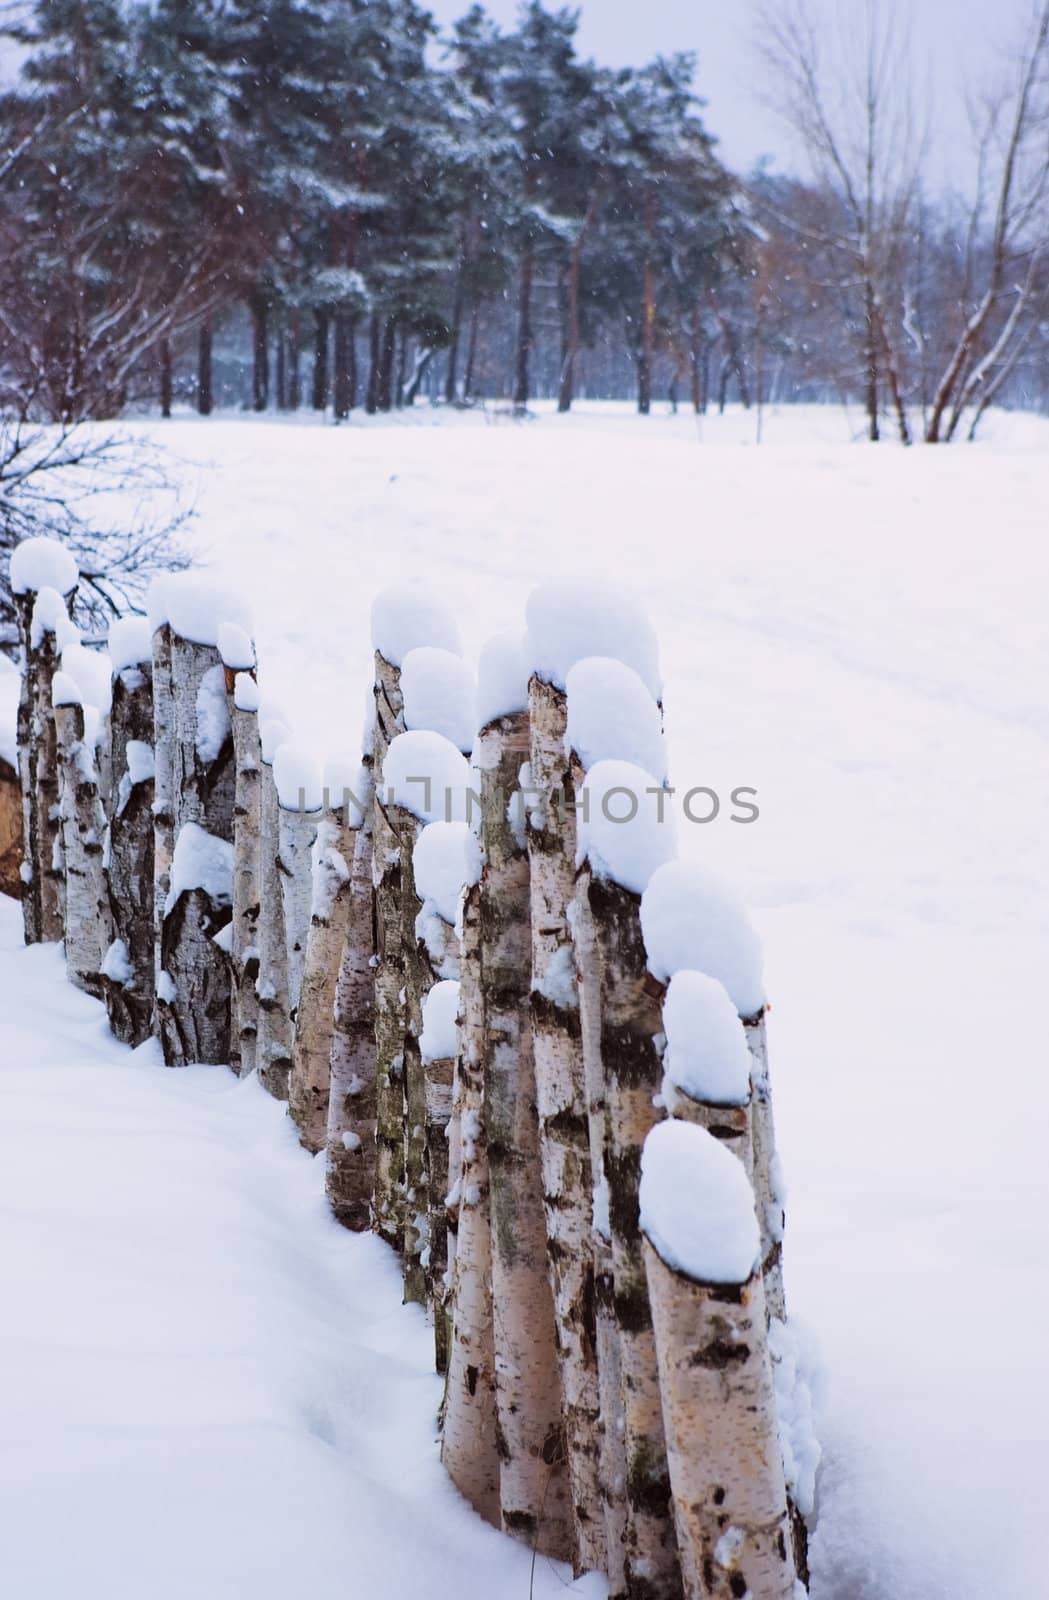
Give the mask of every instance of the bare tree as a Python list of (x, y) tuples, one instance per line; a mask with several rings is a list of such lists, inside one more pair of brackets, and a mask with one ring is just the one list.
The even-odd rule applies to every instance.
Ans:
[(890, 2), (864, 0), (862, 26), (834, 34), (818, 26), (804, 0), (789, 0), (763, 12), (761, 51), (773, 81), (773, 103), (800, 142), (818, 183), (832, 201), (817, 224), (780, 216), (778, 220), (824, 250), (833, 278), (830, 288), (842, 310), (848, 335), (858, 343), (868, 436), (874, 442), (880, 438), (883, 389), (889, 393), (902, 442), (910, 443), (900, 351), (904, 305), (902, 271), (919, 196), (926, 143), (915, 127), (911, 86), (909, 41)]

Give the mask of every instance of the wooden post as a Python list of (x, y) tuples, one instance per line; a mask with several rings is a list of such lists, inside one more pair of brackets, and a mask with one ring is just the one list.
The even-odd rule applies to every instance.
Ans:
[(116, 622), (110, 627), (109, 646), (113, 667), (111, 721), (113, 790), (109, 828), (109, 899), (114, 943), (104, 965), (107, 1008), (113, 1033), (134, 1047), (149, 1037), (155, 1000), (153, 941), (154, 843), (153, 810), (155, 775), (151, 640), (147, 620), (135, 617)]
[(373, 1225), (376, 1155), (375, 935), (374, 894), (372, 875), (372, 819), (370, 777), (357, 796), (361, 809), (361, 820), (354, 837), (346, 934), (335, 991), (327, 1140), (326, 1191), (337, 1221), (358, 1232)]
[(547, 1235), (540, 1166), (540, 1135), (532, 1039), (529, 974), (533, 964), (529, 892), (529, 860), (522, 831), (509, 806), (528, 747), (528, 716), (521, 712), (489, 722), (479, 736), (476, 754), (482, 799), (481, 966), (484, 978), (484, 1109), (488, 1151), (492, 1238), (492, 1293), (495, 1310), (496, 1391), (501, 1453), (500, 1485), (502, 1526), (551, 1555), (570, 1560), (575, 1550), (574, 1520), (566, 1463), (554, 1302), (547, 1262)]
[(796, 1577), (767, 1334), (767, 1322), (753, 1193), (741, 1164), (703, 1128), (672, 1122), (656, 1128), (646, 1141), (641, 1189), (644, 1262), (652, 1311), (678, 1539), (686, 1600), (732, 1600), (746, 1594), (756, 1600), (794, 1600)]
[(224, 667), (215, 641), (226, 607), (237, 603), (184, 574), (157, 580), (151, 590), (156, 778), (154, 849), (155, 956), (156, 988), (154, 1031), (160, 1036), (168, 1065), (196, 1062), (228, 1063), (230, 1055), (231, 983), (227, 946), (232, 913), (235, 764)]
[(111, 942), (111, 924), (107, 886), (103, 864), (106, 822), (100, 796), (94, 749), (86, 737), (85, 713), (77, 684), (64, 672), (57, 672), (52, 683), (60, 786), (60, 815), (66, 888), (64, 946), (67, 977), (78, 987), (101, 999), (104, 992), (103, 968)]
[(274, 1098), (287, 1101), (293, 1041), (288, 990), (288, 960), (280, 866), (279, 804), (272, 766), (278, 749), (290, 738), (288, 727), (277, 718), (265, 715), (263, 709), (259, 714), (261, 768), (260, 772), (259, 915), (259, 974), (256, 982), (257, 1014), (256, 1066), (261, 1083)]
[(22, 664), (17, 733), (23, 816), (23, 860), (21, 869), (24, 934), (26, 944), (61, 939), (63, 932), (57, 748), (52, 701), (52, 685), (62, 644), (75, 633), (69, 617), (79, 576), (76, 563), (63, 547), (50, 539), (33, 539), (18, 545), (11, 557), (10, 582), (19, 624)]

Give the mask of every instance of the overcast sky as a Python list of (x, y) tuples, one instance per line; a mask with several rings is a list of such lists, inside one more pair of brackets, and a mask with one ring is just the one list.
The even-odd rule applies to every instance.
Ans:
[[(692, 49), (698, 57), (697, 89), (708, 102), (706, 118), (710, 131), (719, 137), (724, 159), (738, 170), (747, 170), (762, 154), (780, 158), (780, 165), (796, 165), (775, 115), (762, 104), (755, 34), (759, 0), (582, 0), (581, 50), (608, 65), (637, 64), (658, 53)], [(961, 141), (968, 136), (957, 87), (967, 78), (978, 78), (1022, 29), (1033, 0), (896, 0), (899, 17), (908, 21), (917, 79), (931, 88), (936, 133)], [(813, 10), (848, 28), (861, 11), (861, 0), (809, 0)], [(468, 0), (424, 0), (441, 22), (453, 20), (467, 9)], [(487, 9), (502, 23), (511, 22), (517, 9), (517, 0), (486, 0)]]

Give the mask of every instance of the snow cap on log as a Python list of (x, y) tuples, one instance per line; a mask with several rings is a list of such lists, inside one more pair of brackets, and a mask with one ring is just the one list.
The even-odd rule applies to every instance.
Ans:
[(654, 873), (642, 899), (641, 924), (650, 971), (663, 982), (685, 967), (720, 980), (741, 1017), (756, 1017), (766, 1005), (760, 940), (739, 896), (721, 877), (699, 863), (679, 861), (665, 864)]
[(477, 728), (483, 728), (500, 717), (527, 709), (530, 672), (527, 653), (527, 635), (515, 630), (508, 630), (490, 637), (481, 648), (478, 664), (477, 683)]
[(237, 710), (248, 713), (258, 712), (260, 705), (260, 695), (257, 682), (248, 671), (238, 671), (235, 676), (234, 683), (234, 705)]
[(285, 741), (276, 750), (273, 757), (273, 774), (280, 806), (285, 810), (311, 812), (321, 810), (323, 803), (323, 789), (320, 766), (310, 751), (300, 745)]
[(195, 822), (187, 822), (180, 828), (173, 852), (170, 873), (170, 884), (164, 910), (165, 917), (171, 912), (181, 895), (196, 889), (202, 889), (216, 906), (232, 905), (232, 887), (234, 863), (234, 850), (232, 844), (208, 832)]
[(81, 700), (87, 705), (94, 707), (102, 719), (110, 713), (112, 701), (112, 663), (108, 654), (86, 648), (78, 639), (70, 639), (62, 646), (61, 661), (62, 672), (71, 676), (78, 685)]
[(256, 654), (254, 645), (248, 631), (237, 622), (227, 620), (219, 623), (217, 630), (217, 646), (224, 666), (234, 671), (251, 671), (256, 665)]
[(174, 634), (190, 642), (217, 647), (219, 630), (223, 623), (233, 623), (247, 632), (251, 631), (250, 612), (240, 596), (192, 572), (165, 573), (152, 580), (147, 597), (147, 612), (152, 633), (167, 622)]
[(463, 653), (459, 629), (450, 611), (433, 593), (429, 585), (418, 580), (388, 586), (375, 596), (371, 610), (371, 631), (373, 648), (393, 666), (400, 667), (409, 651), (426, 646), (443, 649), (456, 654)]
[(279, 716), (266, 714), (260, 709), (259, 720), (259, 728), (262, 762), (272, 766), (277, 750), (291, 739), (291, 730)]
[(132, 615), (114, 620), (109, 627), (108, 638), (108, 650), (114, 674), (150, 662), (152, 657), (151, 631), (146, 617)]
[(354, 829), (361, 827), (367, 811), (370, 807), (374, 784), (371, 766), (361, 760), (359, 755), (340, 754), (329, 758), (323, 767), (323, 784), (329, 809), (345, 813), (346, 825)]
[(457, 1047), (457, 1034), (456, 1023), (459, 1005), (459, 982), (455, 980), (441, 980), (434, 984), (424, 998), (422, 1004), (423, 1027), (419, 1042), (422, 1059), (427, 1062), (455, 1057)]
[(427, 823), (439, 820), (465, 821), (467, 813), (467, 795), (471, 785), (471, 768), (463, 755), (446, 737), (427, 731), (417, 730), (397, 735), (390, 744), (383, 763), (384, 803), (399, 806)]
[(9, 575), (10, 587), (14, 594), (38, 593), (45, 588), (53, 589), (61, 596), (66, 596), (76, 588), (79, 577), (78, 563), (68, 549), (58, 541), (48, 537), (34, 537), (20, 542), (15, 548), (10, 558)]
[(577, 661), (566, 674), (567, 708), (566, 754), (577, 753), (586, 770), (607, 759), (620, 759), (632, 762), (653, 775), (658, 783), (665, 781), (667, 758), (659, 708), (646, 684), (635, 670), (616, 658), (594, 656)]
[(452, 926), (457, 923), (463, 889), (479, 882), (481, 870), (480, 848), (474, 833), (464, 821), (435, 821), (422, 830), (413, 850), (413, 866), (416, 890), (420, 901), (432, 903), (443, 921)]
[(477, 687), (473, 670), (461, 656), (449, 650), (432, 646), (420, 646), (406, 653), (401, 664), (401, 686), (406, 730), (430, 730), (444, 735), (461, 751), (468, 754), (472, 749), (477, 726)]
[(54, 674), (52, 685), (52, 705), (56, 707), (68, 705), (80, 705), (84, 701), (79, 685), (70, 673), (60, 670)]
[(715, 1105), (745, 1105), (750, 1097), (750, 1055), (740, 1017), (722, 983), (702, 972), (683, 968), (672, 976), (663, 1004), (663, 1022), (668, 1044), (663, 1063), (668, 1086), (695, 1100)]
[(652, 774), (630, 762), (607, 760), (597, 763), (586, 776), (577, 819), (577, 866), (588, 858), (595, 877), (612, 881), (637, 894), (643, 894), (655, 870), (674, 859), (676, 851), (676, 828), (673, 815), (657, 791), (661, 788)]
[(613, 657), (634, 669), (656, 700), (661, 694), (657, 639), (650, 620), (634, 596), (618, 586), (588, 579), (550, 581), (532, 590), (526, 605), (528, 632), (527, 654), (530, 671), (564, 691), (568, 673), (577, 662), (592, 656)]
[(647, 1135), (642, 1153), (639, 1199), (641, 1229), (667, 1266), (702, 1284), (746, 1284), (758, 1267), (760, 1242), (753, 1192), (742, 1163), (702, 1126), (673, 1120), (657, 1124)]
[(80, 641), (79, 631), (70, 619), (64, 598), (58, 590), (50, 586), (45, 586), (37, 591), (33, 607), (30, 630), (30, 641), (33, 649), (38, 649), (47, 633), (55, 634), (58, 647), (63, 649), (67, 643)]

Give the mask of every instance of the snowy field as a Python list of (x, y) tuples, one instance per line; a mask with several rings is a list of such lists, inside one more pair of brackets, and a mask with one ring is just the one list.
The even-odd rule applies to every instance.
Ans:
[[(636, 419), (624, 408), (595, 408), (560, 420), (428, 415), (340, 428), (250, 420), (177, 420), (163, 429), (199, 513), (190, 536), (200, 557), (253, 604), (264, 684), (299, 735), (327, 753), (356, 739), (370, 670), (367, 617), (373, 591), (408, 572), (428, 578), (456, 610), (471, 650), (490, 632), (520, 623), (529, 585), (546, 575), (598, 573), (628, 583), (648, 605), (662, 640), (673, 783), (714, 788), (725, 804), (714, 823), (681, 827), (682, 850), (721, 867), (743, 887), (766, 944), (777, 1118), (788, 1183), (787, 1296), (820, 1351), (821, 1515), (813, 1550), (814, 1600), (1004, 1600), (1043, 1592), (1047, 1481), (1047, 1055), (1038, 1018), (1049, 950), (1049, 538), (1049, 424), (999, 418), (986, 444), (937, 450), (859, 447), (840, 412), (769, 413), (758, 449), (753, 417)], [(346, 1237), (325, 1218), (318, 1165), (299, 1152), (275, 1105), (214, 1069), (165, 1075), (148, 1048), (132, 1057), (106, 1037), (99, 1007), (63, 986), (54, 950), (20, 951), (14, 907), (3, 915), (0, 1176), (8, 1297), (0, 1332), (0, 1547), (5, 1591), (19, 1600), (272, 1597), (352, 1600), (528, 1600), (529, 1558), (459, 1506), (436, 1461), (428, 1342), (416, 1312), (398, 1307), (398, 1275), (375, 1240)], [(744, 784), (758, 790), (759, 821), (733, 825), (728, 794)], [(563, 1594), (565, 1575), (540, 1561), (535, 1596)]]

